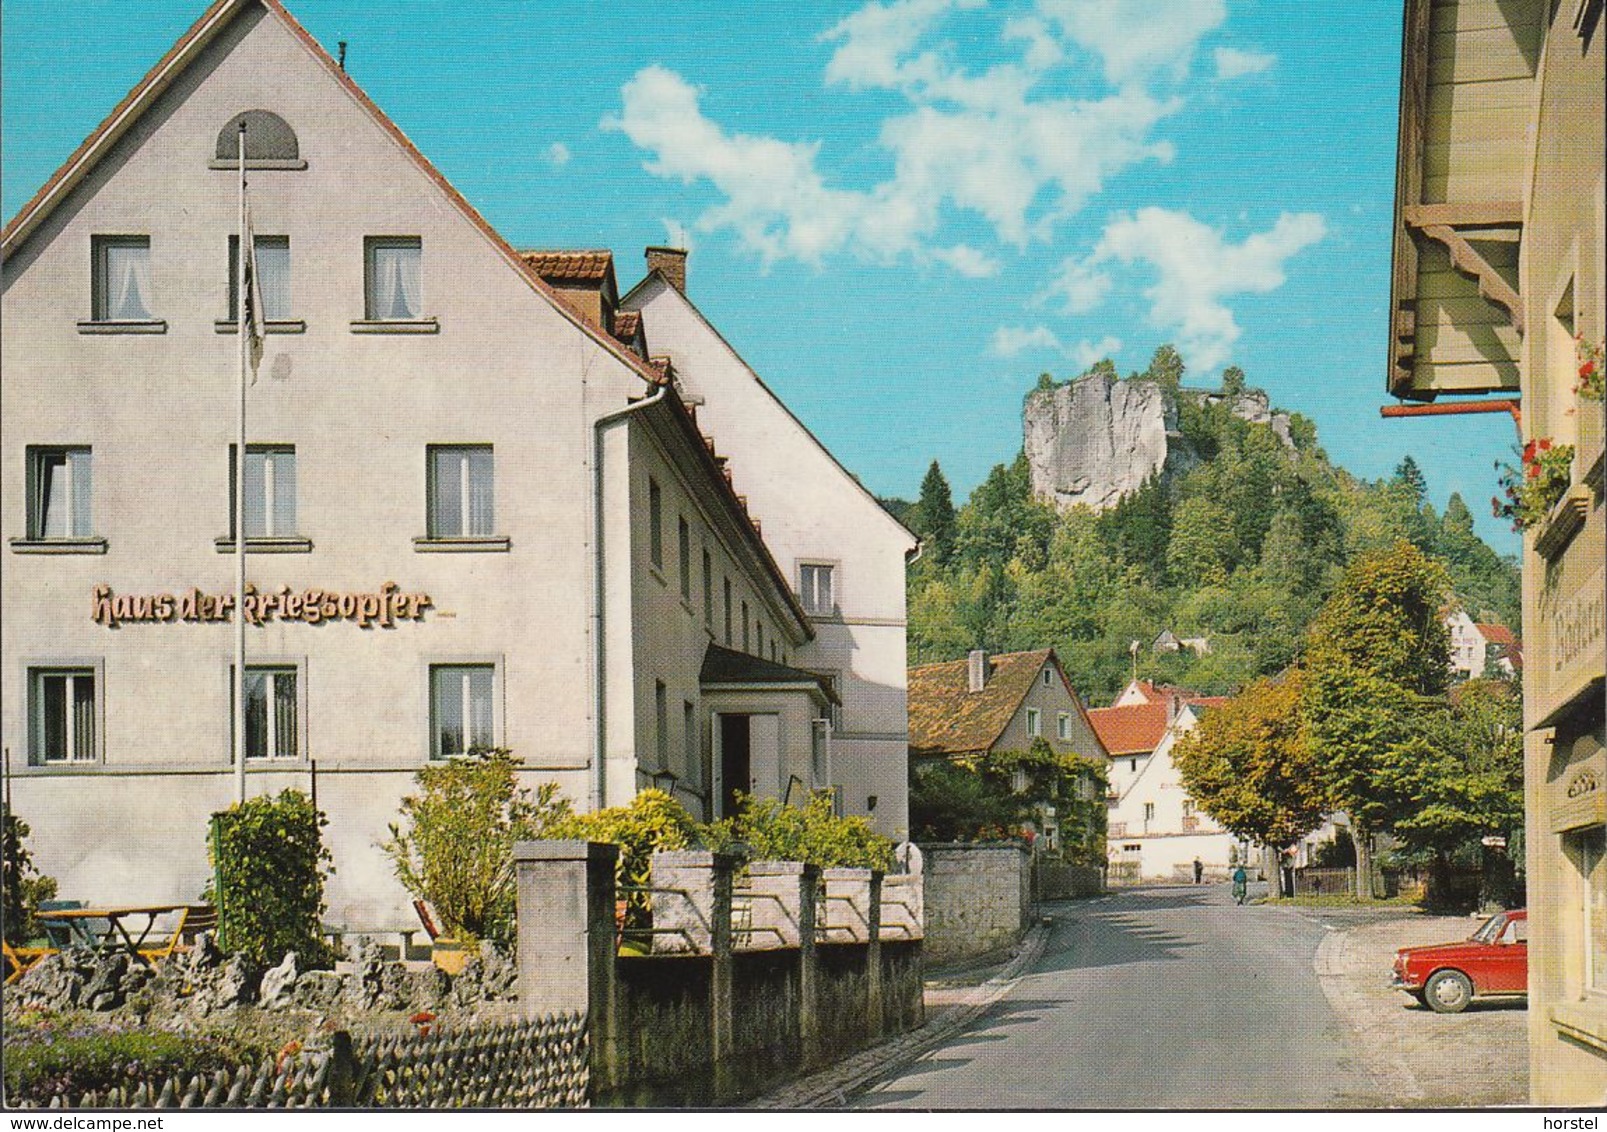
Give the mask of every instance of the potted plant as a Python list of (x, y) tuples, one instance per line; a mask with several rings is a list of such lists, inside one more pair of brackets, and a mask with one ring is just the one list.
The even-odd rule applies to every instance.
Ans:
[(1578, 410), (1578, 447), (1582, 464), (1580, 471), (1583, 475), (1603, 449), (1604, 415), (1604, 395), (1607, 391), (1607, 366), (1604, 362), (1603, 342), (1589, 342), (1581, 333), (1576, 339), (1578, 367), (1578, 382), (1573, 389), (1580, 402)]
[(516, 841), (538, 839), (570, 812), (554, 784), (543, 784), (534, 795), (518, 786), (516, 772), (520, 762), (506, 749), (484, 749), (422, 768), (414, 777), (420, 792), (402, 799), (402, 822), (390, 825), (390, 838), (380, 846), (390, 857), (398, 880), (415, 899), (430, 908), (441, 919), (432, 940), (436, 966), (456, 975), (482, 939), (508, 945), (514, 937), (515, 893), (512, 847)]
[(1567, 491), (1571, 481), (1574, 446), (1554, 444), (1549, 438), (1536, 438), (1527, 442), (1521, 451), (1521, 468), (1497, 462), (1498, 480), (1504, 496), (1492, 498), (1492, 510), (1495, 517), (1509, 519), (1514, 531), (1521, 532), (1544, 521), (1552, 509)]

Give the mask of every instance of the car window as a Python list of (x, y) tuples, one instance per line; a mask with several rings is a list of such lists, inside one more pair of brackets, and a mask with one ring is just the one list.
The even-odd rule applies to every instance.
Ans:
[(1472, 941), (1487, 944), (1495, 943), (1506, 921), (1504, 915), (1497, 914), (1486, 921), (1472, 936)]
[(1503, 936), (1503, 943), (1527, 943), (1527, 919), (1511, 921)]

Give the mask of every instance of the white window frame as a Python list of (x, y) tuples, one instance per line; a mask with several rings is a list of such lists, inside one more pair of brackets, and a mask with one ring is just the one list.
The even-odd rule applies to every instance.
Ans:
[[(376, 323), (402, 323), (424, 321), (426, 308), (422, 291), (423, 280), (422, 239), (417, 236), (394, 236), (367, 236), (364, 241), (364, 289), (363, 300), (365, 321)], [(376, 252), (399, 251), (406, 249), (417, 253), (417, 282), (418, 295), (414, 297), (416, 309), (400, 316), (381, 313), (377, 308), (377, 281)]]
[(1071, 738), (1071, 718), (1069, 713), (1061, 712), (1057, 716), (1057, 736), (1062, 741), (1069, 741)]
[(146, 324), (159, 322), (152, 310), (154, 294), (140, 295), (143, 307), (143, 313), (112, 312), (111, 294), (113, 282), (110, 278), (110, 252), (114, 249), (143, 250), (145, 260), (144, 275), (148, 290), (151, 271), (151, 237), (147, 234), (98, 234), (91, 237), (92, 267), (91, 321), (95, 323), (116, 324)]
[[(485, 443), (444, 443), (426, 445), (426, 536), (427, 540), (484, 539), (496, 537), (496, 466), (494, 445)], [(454, 531), (444, 529), (439, 519), (438, 492), (440, 488), (440, 457), (456, 456), (459, 499), (458, 529)], [(475, 529), (474, 512), (471, 502), (474, 480), (472, 455), (483, 452), (488, 459), (489, 497), (488, 517), (483, 531)]]
[[(480, 746), (503, 747), (506, 697), (503, 658), (478, 654), (429, 658), (423, 666), (426, 726), (425, 737), (425, 756), (428, 763), (438, 764)], [(471, 734), (465, 738), (465, 751), (438, 755), (436, 700), (436, 672), (446, 669), (483, 669), (491, 672), (491, 738), (489, 743), (476, 744)], [(461, 690), (464, 719), (469, 716), (471, 690), (466, 683)]]
[(1029, 737), (1041, 737), (1041, 713), (1038, 708), (1028, 707), (1026, 711), (1026, 725)]
[[(94, 537), (93, 516), (93, 447), (86, 445), (31, 445), (26, 448), (25, 480), (27, 496), (26, 531), (29, 542), (70, 542)], [(53, 534), (45, 530), (52, 514), (43, 495), (47, 462), (60, 458), (59, 473), (63, 478), (61, 494), (65, 505), (65, 532)]]
[[(271, 657), (252, 660), (245, 666), (248, 680), (257, 675), (268, 676), (291, 675), (295, 682), (295, 740), (293, 754), (247, 754), (247, 766), (283, 766), (305, 762), (308, 758), (307, 692), (305, 675), (306, 659)], [(235, 713), (233, 707), (235, 690), (234, 667), (232, 663), (223, 666), (226, 683), (225, 702), (229, 707), (224, 727), (224, 734), (231, 763), (233, 758)], [(268, 707), (267, 745), (269, 750), (277, 750), (277, 720), (270, 691)]]
[[(245, 499), (249, 526), (249, 514), (253, 501), (258, 505), (263, 529), (259, 532), (246, 534), (247, 542), (297, 537), (298, 525), (296, 451), (294, 445), (274, 444), (247, 444), (245, 462), (248, 466), (254, 457), (262, 460), (261, 497), (249, 496)], [(231, 490), (229, 500), (228, 542), (236, 538), (235, 523), (237, 512), (234, 493), (241, 488), (235, 479), (247, 469), (239, 467), (236, 460), (236, 446), (231, 444), (229, 448), (229, 474)], [(281, 530), (280, 504), (288, 493), (288, 515), (283, 519), (288, 529)]]
[(1047, 688), (1052, 686), (1053, 673), (1051, 668), (1047, 667), (1042, 671), (1042, 680), (1043, 686)]
[(838, 615), (841, 600), (840, 579), (840, 563), (834, 561), (816, 560), (799, 560), (798, 565), (798, 599), (807, 614), (816, 617), (829, 617)]
[[(261, 297), (263, 309), (259, 318), (264, 322), (284, 323), (292, 319), (292, 306), (290, 240), (288, 236), (255, 234), (253, 238), (254, 258), (258, 273), (257, 290)], [(231, 233), (228, 242), (229, 276), (228, 291), (228, 314), (225, 323), (237, 325), (239, 317), (238, 297), (239, 277), (239, 236)], [(262, 265), (265, 250), (276, 251), (282, 249), (284, 254), (283, 306), (276, 310), (273, 304), (280, 292), (262, 285)]]
[[(30, 767), (82, 769), (104, 765), (106, 687), (103, 658), (70, 657), (22, 659), (23, 695), (20, 702), (27, 706), (25, 729), (27, 763)], [(92, 725), (94, 729), (88, 756), (78, 757), (69, 754), (66, 758), (48, 759), (44, 747), (44, 730), (42, 680), (64, 676), (73, 681), (86, 677), (93, 682)], [(74, 715), (69, 707), (64, 724), (66, 736), (65, 750), (71, 751), (77, 748)], [(69, 686), (67, 702), (70, 706), (73, 684)]]

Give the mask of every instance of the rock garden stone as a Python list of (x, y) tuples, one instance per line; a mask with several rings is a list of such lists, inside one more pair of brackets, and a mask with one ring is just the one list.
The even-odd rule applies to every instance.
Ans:
[(270, 1008), (287, 1005), (298, 976), (295, 951), (288, 951), (279, 965), (268, 970), (262, 977), (259, 994), (259, 1001), (263, 1007)]

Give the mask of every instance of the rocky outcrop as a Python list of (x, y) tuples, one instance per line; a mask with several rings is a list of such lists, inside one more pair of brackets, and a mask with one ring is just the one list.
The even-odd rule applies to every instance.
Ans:
[(1027, 397), (1023, 415), (1024, 443), (1034, 495), (1063, 511), (1082, 504), (1098, 512), (1113, 506), (1155, 476), (1181, 475), (1201, 460), (1178, 430), (1176, 398), (1184, 397), (1209, 405), (1228, 403), (1234, 415), (1249, 422), (1269, 426), (1288, 450), (1293, 450), (1289, 415), (1273, 411), (1265, 391), (1250, 388), (1235, 394), (1189, 390), (1173, 394), (1155, 382), (1136, 379), (1121, 380), (1099, 372), (1059, 386), (1036, 390)]
[(1120, 381), (1107, 374), (1096, 374), (1054, 388), (1035, 391), (1028, 397), (1024, 412), (1024, 446), (1035, 495), (1065, 510), (1080, 504), (1100, 511), (1114, 505), (1162, 469), (1169, 453), (1169, 438), (1176, 435), (1176, 409), (1173, 401), (1158, 384), (1146, 381)]

